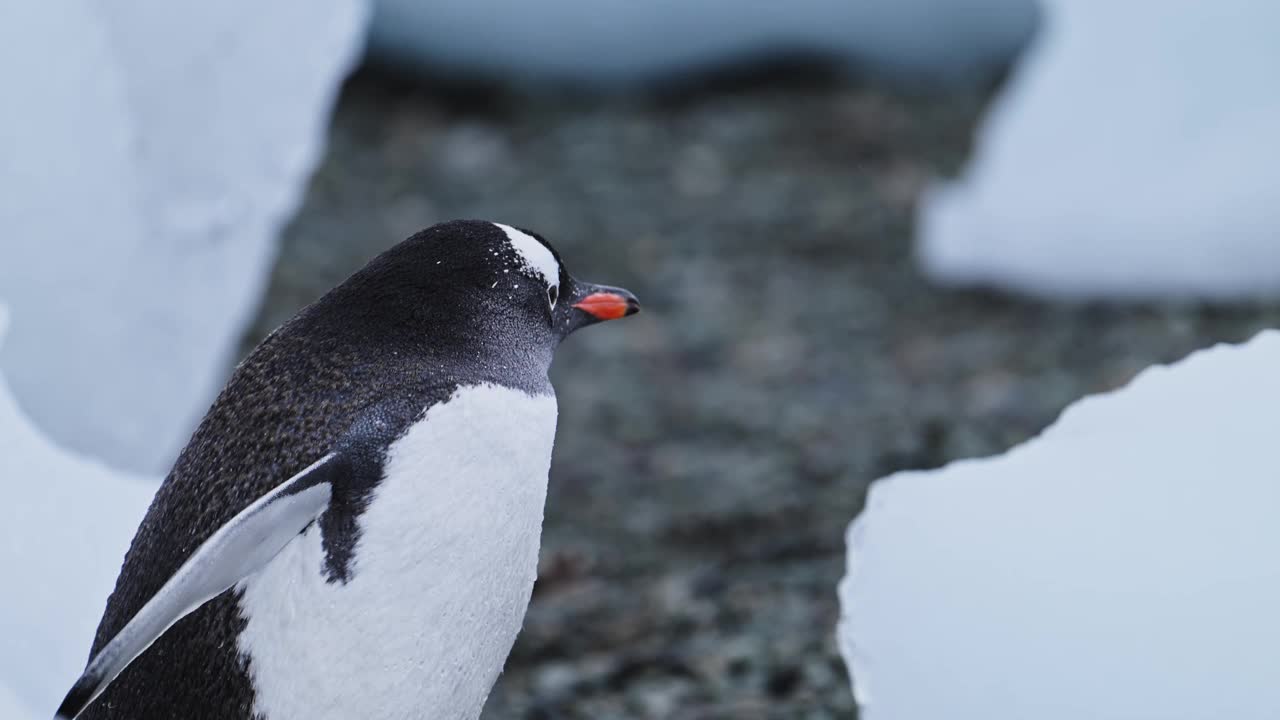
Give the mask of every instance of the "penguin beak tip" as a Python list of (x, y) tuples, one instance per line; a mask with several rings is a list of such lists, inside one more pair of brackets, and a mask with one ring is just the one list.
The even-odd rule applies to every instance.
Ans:
[(599, 291), (591, 293), (572, 306), (600, 321), (614, 320), (633, 315), (639, 312), (640, 308), (637, 298), (629, 292), (612, 289), (607, 291)]

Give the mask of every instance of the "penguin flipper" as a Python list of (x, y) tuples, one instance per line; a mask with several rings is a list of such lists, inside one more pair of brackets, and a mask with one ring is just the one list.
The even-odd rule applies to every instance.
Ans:
[(338, 453), (330, 453), (257, 500), (214, 532), (125, 626), (90, 662), (57, 711), (56, 720), (70, 720), (76, 717), (136, 658), (176, 622), (262, 567), (273, 558), (294, 538), (321, 515), (329, 505), (335, 476), (342, 464)]

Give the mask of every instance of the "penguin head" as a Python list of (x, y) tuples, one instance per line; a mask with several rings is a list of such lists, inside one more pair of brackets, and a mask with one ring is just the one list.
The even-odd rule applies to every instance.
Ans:
[(448, 345), (461, 356), (467, 351), (484, 353), (497, 349), (546, 357), (567, 336), (583, 327), (632, 315), (640, 308), (634, 295), (627, 290), (577, 280), (566, 270), (558, 252), (540, 235), (514, 226), (486, 221), (460, 220), (435, 225), (416, 234), (379, 256), (335, 291), (334, 299), (348, 308), (360, 308), (357, 316), (346, 314), (344, 326), (364, 329), (365, 338), (414, 335), (437, 351)]
[[(510, 282), (511, 290), (507, 297), (508, 302), (522, 305), (536, 324), (537, 318), (545, 316), (551, 336), (558, 341), (582, 327), (631, 315), (639, 311), (638, 300), (631, 292), (621, 288), (596, 284), (575, 279), (566, 270), (559, 254), (544, 238), (527, 230), (499, 223), (482, 223), (482, 228), (494, 237), (489, 244), (497, 246), (490, 251), (500, 267), (485, 266), (496, 279), (491, 289), (502, 290), (505, 283)], [(502, 232), (500, 238), (485, 224)]]

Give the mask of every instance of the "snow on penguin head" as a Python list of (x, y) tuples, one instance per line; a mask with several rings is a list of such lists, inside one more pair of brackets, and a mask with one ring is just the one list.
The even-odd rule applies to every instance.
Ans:
[(563, 270), (558, 256), (542, 241), (523, 231), (501, 223), (493, 223), (507, 235), (509, 245), (521, 260), (524, 272), (532, 277), (539, 277), (551, 288), (559, 288), (560, 275)]
[(494, 362), (526, 364), (537, 361), (542, 376), (559, 341), (581, 327), (634, 314), (639, 304), (629, 291), (578, 281), (568, 272), (554, 248), (539, 235), (512, 225), (476, 220), (457, 220), (429, 227), (382, 254), (322, 302), (332, 309), (337, 302), (346, 307), (324, 314), (345, 327), (361, 325), (360, 335), (375, 338), (429, 339), (433, 347), (420, 349), (471, 365), (476, 357), (503, 358)]

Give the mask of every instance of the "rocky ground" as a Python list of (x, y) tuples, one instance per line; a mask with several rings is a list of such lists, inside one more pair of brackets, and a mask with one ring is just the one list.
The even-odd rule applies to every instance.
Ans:
[(852, 718), (853, 698), (833, 639), (845, 525), (860, 509), (867, 483), (890, 472), (1000, 451), (1040, 431), (1073, 398), (1117, 387), (1147, 364), (1170, 361), (1217, 341), (1237, 341), (1280, 321), (1280, 306), (1067, 306), (930, 286), (911, 265), (912, 205), (930, 177), (959, 167), (984, 100), (983, 93), (900, 94), (859, 82), (734, 83), (614, 98), (534, 97), (409, 84), (366, 72), (349, 83), (336, 110), (328, 154), (286, 239), (268, 297), (248, 344), (395, 241), (433, 222), (458, 217), (491, 218), (536, 229), (556, 243), (576, 276), (632, 288), (645, 304), (641, 316), (579, 334), (561, 350), (554, 373), (562, 410), (546, 520), (541, 576), (523, 633), (485, 713), (486, 720), (509, 718)]

